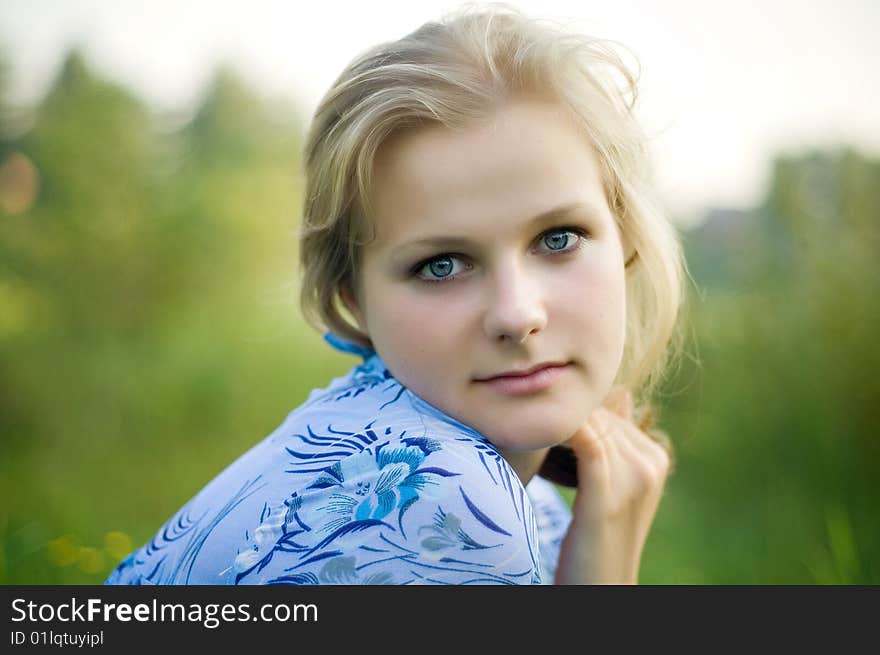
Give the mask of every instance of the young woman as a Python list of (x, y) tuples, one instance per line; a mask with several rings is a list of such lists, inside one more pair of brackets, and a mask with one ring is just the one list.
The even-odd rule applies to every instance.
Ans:
[[(528, 19), (510, 8), (467, 9), (359, 56), (338, 78), (317, 109), (306, 146), (306, 187), (301, 242), (303, 312), (333, 346), (362, 356), (364, 362), (312, 394), (276, 431), (239, 458), (182, 508), (150, 542), (120, 563), (108, 584), (405, 584), (636, 583), (641, 555), (670, 467), (670, 452), (649, 429), (649, 411), (634, 412), (634, 394), (644, 408), (670, 357), (682, 294), (683, 264), (675, 231), (652, 201), (645, 139), (634, 117), (635, 81), (608, 44)], [(571, 511), (548, 480), (577, 487)], [(627, 85), (622, 91), (615, 84), (615, 71)]]

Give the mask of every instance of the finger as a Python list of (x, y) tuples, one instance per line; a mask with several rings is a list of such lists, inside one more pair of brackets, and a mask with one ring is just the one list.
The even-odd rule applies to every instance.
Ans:
[(629, 503), (636, 502), (640, 504), (647, 502), (654, 502), (662, 493), (666, 477), (666, 467), (660, 462), (652, 459), (636, 446), (636, 442), (626, 429), (621, 429), (616, 441), (623, 458), (623, 462), (617, 469), (611, 470), (614, 477), (614, 489)]
[(640, 462), (645, 459), (645, 455), (633, 442), (633, 438), (627, 428), (628, 422), (611, 412), (606, 412), (597, 416), (597, 420), (606, 423), (605, 438), (609, 444), (609, 450), (613, 450), (616, 457), (616, 463), (628, 470), (634, 461)]
[(576, 440), (571, 444), (580, 457), (591, 460), (606, 459), (610, 456), (613, 445), (608, 439), (607, 432), (606, 420), (598, 417), (594, 411), (581, 426), (575, 434)]
[(624, 459), (625, 452), (621, 451), (619, 430), (616, 424), (623, 419), (606, 410), (596, 412), (588, 419), (587, 424), (601, 444), (607, 462), (612, 473), (619, 468)]
[(671, 472), (672, 464), (672, 458), (666, 450), (634, 427), (626, 429), (628, 442), (643, 459), (651, 478), (656, 481), (665, 480)]
[(632, 420), (633, 406), (632, 396), (627, 388), (621, 385), (617, 385), (611, 389), (603, 404), (608, 409), (624, 419)]
[(608, 412), (605, 418), (616, 423), (621, 432), (619, 439), (623, 443), (627, 444), (651, 464), (658, 466), (668, 467), (671, 462), (671, 457), (664, 447), (655, 441), (636, 426), (630, 421), (623, 420)]
[(617, 450), (613, 440), (608, 438), (607, 429), (602, 420), (597, 420), (595, 416), (590, 416), (566, 444), (574, 448), (578, 463), (579, 488), (584, 485), (597, 489), (607, 490), (610, 484), (612, 473), (618, 458)]
[(632, 394), (629, 389), (625, 389), (622, 402), (624, 411), (623, 416), (625, 419), (633, 421), (634, 403)]
[(656, 411), (650, 403), (642, 407), (637, 421), (633, 421), (637, 428), (663, 449), (668, 457), (670, 464), (670, 471), (674, 468), (675, 458), (674, 448), (671, 440), (667, 434), (655, 427)]
[(616, 516), (621, 512), (629, 511), (635, 501), (640, 506), (658, 496), (658, 490), (662, 489), (664, 476), (659, 465), (651, 462), (645, 454), (637, 448), (626, 428), (625, 421), (606, 411), (605, 418), (609, 419), (605, 440), (609, 445), (609, 452), (615, 453), (609, 457), (610, 477), (609, 492), (603, 499), (597, 499), (607, 511)]

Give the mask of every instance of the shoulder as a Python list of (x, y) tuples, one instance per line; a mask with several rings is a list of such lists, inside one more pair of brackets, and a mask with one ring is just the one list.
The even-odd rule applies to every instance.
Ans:
[(315, 392), (269, 436), (233, 463), (172, 518), (151, 543), (122, 565), (114, 583), (142, 574), (144, 581), (206, 581), (213, 584), (322, 583), (355, 584), (490, 581), (504, 583), (534, 582), (538, 574), (535, 519), (529, 498), (512, 469), (486, 439), (419, 400), (392, 378), (376, 358), (354, 368), (348, 375)]
[(555, 527), (562, 524), (567, 524), (571, 518), (571, 511), (568, 505), (562, 497), (554, 484), (536, 474), (529, 482), (526, 489), (534, 509), (539, 518), (539, 529), (544, 525), (548, 527)]
[(450, 582), (529, 583), (539, 577), (534, 520), (528, 498), (513, 472), (489, 445), (465, 434), (456, 439), (447, 434), (438, 440), (429, 434), (385, 439), (339, 459), (302, 486), (297, 485), (263, 515), (254, 530), (252, 547), (243, 550), (235, 560), (236, 583), (387, 583), (400, 584)]

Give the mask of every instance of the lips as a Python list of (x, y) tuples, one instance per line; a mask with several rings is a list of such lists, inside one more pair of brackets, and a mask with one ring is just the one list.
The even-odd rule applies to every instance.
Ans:
[(549, 368), (565, 366), (568, 362), (543, 362), (545, 363), (538, 364), (530, 368), (517, 371), (509, 371), (492, 376), (483, 378), (478, 378), (477, 381), (483, 382), (496, 379), (514, 378), (523, 378), (531, 375), (538, 371)]
[(571, 367), (570, 363), (547, 362), (519, 371), (510, 371), (503, 374), (483, 379), (477, 381), (482, 385), (503, 396), (513, 397), (534, 395), (550, 390), (565, 376)]

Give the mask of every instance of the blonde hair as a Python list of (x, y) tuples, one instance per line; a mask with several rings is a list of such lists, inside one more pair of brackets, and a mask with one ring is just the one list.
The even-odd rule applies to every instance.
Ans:
[[(599, 159), (606, 198), (622, 232), (636, 252), (627, 266), (627, 325), (623, 358), (616, 380), (642, 398), (650, 396), (680, 344), (679, 309), (684, 300), (684, 262), (677, 233), (654, 199), (647, 139), (636, 120), (637, 80), (614, 50), (611, 42), (565, 31), (562, 27), (526, 17), (508, 5), (495, 4), (484, 7), (466, 6), (436, 22), (429, 22), (401, 39), (375, 46), (355, 59), (336, 80), (317, 108), (305, 145), (305, 191), (303, 221), (300, 229), (301, 305), (306, 320), (319, 331), (324, 329), (370, 348), (370, 339), (347, 321), (341, 313), (342, 289), (356, 290), (360, 246), (372, 239), (371, 169), (378, 150), (391, 134), (430, 123), (458, 127), (480, 120), (504, 101), (523, 93), (548, 93), (570, 111), (591, 141)], [(624, 79), (623, 90), (615, 84), (614, 72)]]

